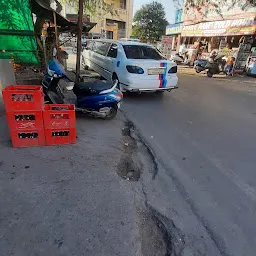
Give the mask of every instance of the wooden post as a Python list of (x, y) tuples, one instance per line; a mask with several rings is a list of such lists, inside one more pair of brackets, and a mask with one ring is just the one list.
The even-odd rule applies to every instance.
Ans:
[(85, 0), (79, 0), (78, 20), (78, 24), (77, 41), (77, 50), (76, 67), (76, 83), (80, 82), (79, 81), (80, 75), (80, 64), (81, 58), (82, 42), (81, 43), (82, 38), (83, 22), (83, 1)]
[(57, 12), (53, 11), (54, 23), (55, 30), (55, 34), (56, 50), (56, 58), (59, 59), (59, 40), (58, 31), (56, 17), (56, 13)]

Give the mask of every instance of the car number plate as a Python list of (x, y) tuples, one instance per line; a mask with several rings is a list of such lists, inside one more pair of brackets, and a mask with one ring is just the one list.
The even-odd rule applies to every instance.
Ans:
[(150, 68), (152, 69), (148, 69), (148, 75), (155, 75), (164, 74), (165, 70), (165, 68)]

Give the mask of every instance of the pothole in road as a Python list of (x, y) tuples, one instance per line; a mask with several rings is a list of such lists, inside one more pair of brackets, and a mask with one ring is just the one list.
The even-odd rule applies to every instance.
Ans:
[(123, 179), (133, 181), (138, 181), (139, 179), (141, 174), (140, 169), (135, 163), (132, 158), (132, 156), (128, 153), (124, 153), (126, 154), (123, 154), (118, 165), (117, 172), (118, 175)]
[(159, 166), (152, 150), (135, 128), (132, 122), (127, 121), (122, 131), (123, 153), (118, 164), (117, 173), (122, 179), (133, 181), (139, 181), (132, 186), (136, 191), (134, 204), (136, 208), (137, 216), (138, 239), (140, 246), (140, 255), (147, 256), (176, 256), (187, 255), (183, 253), (185, 243), (185, 238), (180, 230), (175, 225), (173, 221), (162, 215), (160, 209), (151, 206), (150, 199), (151, 195), (147, 194), (145, 188), (148, 186), (152, 186), (157, 175)]
[(141, 168), (142, 168), (137, 158), (137, 152), (138, 148), (135, 139), (131, 137), (131, 132), (134, 130), (133, 125), (131, 122), (127, 121), (125, 124), (124, 128), (122, 129), (123, 139), (123, 151), (124, 151), (120, 159), (119, 163), (117, 167), (117, 173), (122, 179), (127, 180), (134, 181), (138, 181), (140, 177), (141, 173)]
[(157, 216), (155, 216), (149, 209), (141, 211), (138, 211), (138, 216), (139, 214), (138, 221), (139, 233), (141, 240), (141, 246), (142, 254), (145, 256), (169, 256), (173, 255), (172, 252), (172, 244), (171, 239), (164, 225)]
[(141, 175), (142, 171), (144, 167), (144, 163), (142, 155), (147, 155), (148, 161), (154, 166), (149, 168), (152, 175), (152, 179), (155, 179), (158, 169), (158, 167), (153, 153), (149, 147), (140, 135), (139, 133), (135, 132), (135, 127), (131, 121), (126, 121), (124, 126), (122, 130), (123, 140), (123, 153), (118, 164), (117, 173), (122, 179), (134, 181), (138, 181)]

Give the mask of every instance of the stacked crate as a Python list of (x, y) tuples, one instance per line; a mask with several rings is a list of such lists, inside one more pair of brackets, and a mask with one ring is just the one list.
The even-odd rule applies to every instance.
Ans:
[(42, 88), (41, 86), (16, 86), (12, 85), (7, 87), (3, 91), (3, 96), (8, 123), (13, 146), (14, 147), (45, 146), (45, 138), (43, 118), (43, 114), (44, 100)]
[(68, 104), (52, 104), (50, 105), (46, 105), (43, 113), (45, 130), (46, 140), (46, 145), (51, 146), (49, 145), (72, 144), (76, 144), (76, 128), (75, 113), (75, 109), (74, 105)]
[(75, 110), (74, 105), (44, 105), (44, 94), (41, 86), (16, 86), (12, 85), (5, 88), (2, 93), (4, 101), (7, 119), (13, 147), (19, 147), (40, 146), (51, 145), (72, 144), (76, 142)]

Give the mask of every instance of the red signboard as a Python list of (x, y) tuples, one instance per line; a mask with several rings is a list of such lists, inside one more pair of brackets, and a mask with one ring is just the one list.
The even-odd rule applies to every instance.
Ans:
[(244, 19), (226, 20), (210, 22), (205, 22), (193, 25), (183, 26), (181, 34), (183, 36), (193, 37), (196, 36), (201, 37), (218, 36), (239, 35), (249, 35), (256, 34), (256, 21), (255, 17), (250, 17)]
[(162, 36), (162, 38), (161, 43), (164, 44), (172, 44), (172, 37), (170, 36)]

